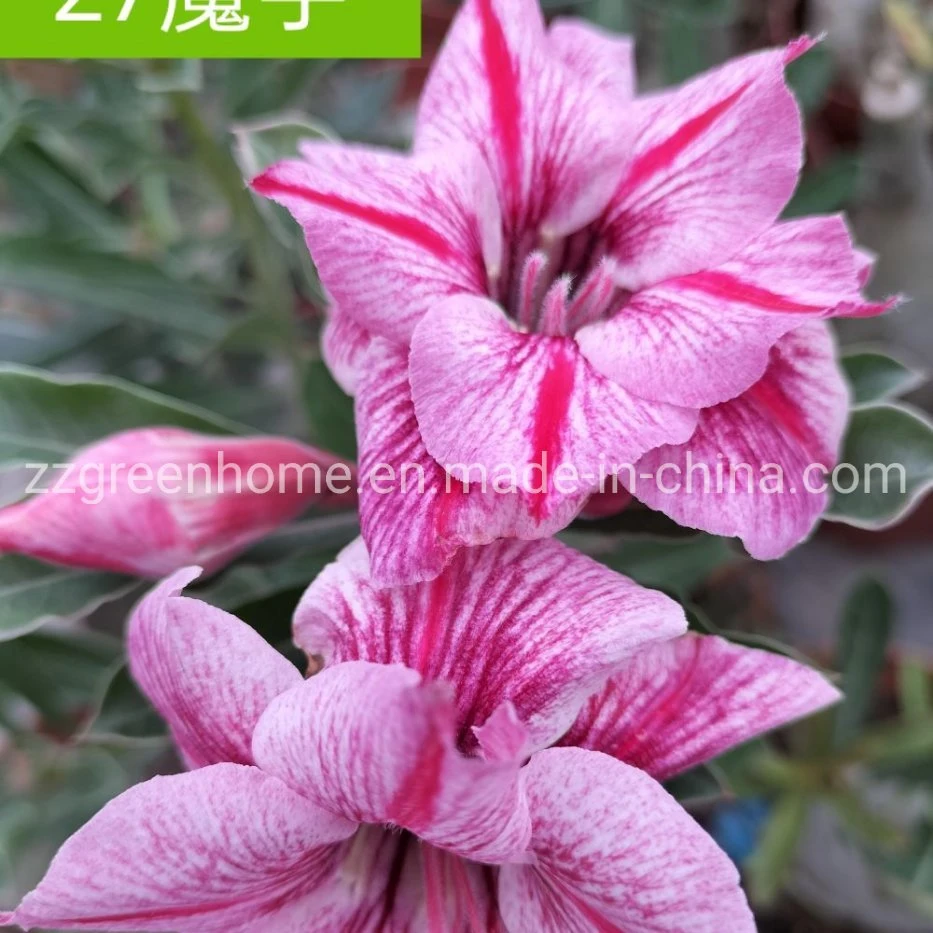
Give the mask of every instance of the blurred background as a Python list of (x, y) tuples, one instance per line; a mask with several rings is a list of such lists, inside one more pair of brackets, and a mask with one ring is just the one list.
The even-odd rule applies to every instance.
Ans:
[[(910, 492), (900, 497), (844, 496), (814, 539), (778, 563), (756, 565), (731, 544), (702, 535), (671, 537), (640, 511), (571, 531), (568, 537), (646, 584), (671, 590), (687, 605), (696, 627), (776, 650), (802, 653), (840, 676), (848, 697), (842, 707), (767, 742), (753, 743), (671, 786), (742, 867), (763, 931), (933, 931), (933, 500), (920, 501), (933, 480), (933, 433), (924, 413), (933, 405), (933, 389), (921, 378), (933, 363), (933, 1), (914, 0), (551, 0), (548, 13), (579, 15), (637, 38), (642, 91), (677, 83), (738, 53), (787, 41), (805, 30), (827, 38), (789, 70), (808, 123), (807, 169), (787, 216), (847, 210), (860, 242), (879, 254), (874, 294), (907, 293), (912, 303), (888, 317), (838, 328), (858, 404), (845, 453), (852, 463), (908, 459)], [(283, 213), (247, 193), (242, 178), (291, 153), (300, 137), (326, 136), (404, 147), (409, 141), (419, 90), (457, 3), (424, 0), (424, 58), (417, 62), (248, 61), (184, 62), (102, 61), (0, 62), (0, 362), (0, 493), (18, 496), (17, 465), (30, 456), (60, 457), (120, 426), (189, 419), (304, 437), (343, 455), (355, 455), (351, 404), (322, 368), (316, 342), (326, 303), (299, 233)], [(60, 841), (120, 790), (171, 761), (162, 727), (125, 675), (119, 632), (140, 585), (124, 578), (51, 568), (14, 555), (0, 557), (0, 905), (11, 904), (36, 881)], [(290, 612), (313, 570), (355, 533), (352, 518), (338, 518), (308, 529), (295, 526), (207, 584), (203, 596), (242, 615), (276, 644), (286, 645)], [(76, 377), (68, 384), (34, 377), (37, 369)]]

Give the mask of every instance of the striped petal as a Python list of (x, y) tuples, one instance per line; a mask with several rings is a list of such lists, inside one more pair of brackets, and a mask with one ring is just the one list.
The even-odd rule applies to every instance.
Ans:
[(558, 18), (552, 22), (548, 33), (549, 43), (564, 65), (581, 78), (589, 87), (596, 87), (603, 91), (617, 104), (626, 104), (635, 96), (636, 82), (635, 42), (630, 38), (605, 31), (583, 20), (571, 18)]
[(838, 701), (842, 696), (819, 672), (779, 655), (735, 645), (721, 638), (691, 634), (642, 651), (590, 701), (560, 744), (603, 752), (644, 771), (661, 781), (713, 758), (757, 736), (811, 714)]
[(200, 574), (198, 568), (188, 568), (165, 580), (142, 600), (131, 617), (127, 631), (127, 648), (132, 676), (171, 728), (175, 743), (190, 768), (225, 762), (252, 764), (251, 741), (254, 725), (273, 698), (303, 681), (299, 671), (250, 627), (227, 613), (198, 600), (180, 596), (182, 590)]
[(458, 293), (486, 293), (490, 276), (495, 277), (501, 264), (502, 234), (496, 193), (486, 167), (478, 156), (448, 149), (441, 155), (414, 158), (368, 148), (328, 143), (308, 143), (302, 150), (303, 159), (278, 163), (253, 181), (253, 190), (286, 206), (304, 229), (309, 248), (324, 285), (341, 311), (363, 328), (395, 342), (406, 344), (417, 321), (441, 298)]
[(311, 584), (298, 607), (294, 622), (294, 641), (310, 655), (322, 656), (328, 665), (360, 659), (381, 664), (404, 664), (429, 678), (453, 684), (460, 744), (469, 751), (477, 746), (471, 728), (482, 725), (508, 700), (529, 730), (529, 739), (533, 747), (545, 747), (566, 731), (584, 702), (626, 659), (646, 645), (682, 634), (686, 626), (682, 608), (664, 595), (644, 588), (554, 540), (528, 543), (505, 541), (460, 552), (440, 577), (430, 583), (395, 589), (380, 589), (373, 584), (367, 554), (361, 542), (353, 544)]
[(775, 222), (794, 191), (802, 163), (802, 127), (797, 104), (784, 79), (784, 65), (809, 47), (805, 41), (787, 49), (770, 51), (741, 58), (693, 80), (677, 89), (637, 101), (633, 118), (637, 129), (626, 172), (602, 221), (611, 256), (617, 261), (616, 278), (621, 287), (634, 291), (679, 276), (698, 272), (728, 261)]
[(536, 498), (507, 484), (495, 485), (495, 477), (466, 486), (446, 472), (427, 452), (416, 420), (408, 373), (408, 352), (378, 338), (367, 358), (358, 389), (356, 411), (360, 453), (360, 513), (362, 533), (372, 557), (371, 572), (377, 583), (394, 586), (429, 580), (438, 576), (460, 548), (487, 544), (496, 539), (516, 537), (527, 540), (549, 537), (569, 524), (580, 509), (586, 495), (566, 496), (553, 511), (541, 516), (536, 508)]
[(416, 416), (428, 452), (458, 478), (467, 478), (476, 467), (490, 475), (507, 467), (514, 473), (522, 489), (537, 496), (537, 513), (543, 518), (559, 507), (564, 497), (595, 491), (605, 476), (619, 471), (616, 465), (634, 463), (643, 453), (661, 444), (686, 441), (695, 430), (696, 411), (642, 401), (591, 369), (572, 339), (517, 333), (496, 306), (487, 301), (464, 296), (442, 303), (421, 322), (412, 343), (411, 380)]
[(323, 358), (335, 380), (348, 395), (354, 396), (365, 358), (373, 339), (372, 335), (364, 328), (359, 325), (348, 315), (333, 307), (326, 321), (321, 337), (321, 348)]
[(520, 760), (485, 760), (464, 757), (455, 746), (455, 709), (445, 684), (424, 684), (419, 673), (399, 665), (382, 665), (356, 661), (332, 666), (276, 700), (263, 716), (255, 732), (253, 747), (256, 760), (263, 770), (278, 777), (323, 808), (357, 822), (397, 825), (417, 834), (421, 839), (477, 861), (500, 862), (520, 855), (527, 846), (531, 828), (519, 781)]
[[(321, 810), (277, 780), (250, 766), (220, 764), (191, 773), (151, 779), (118, 796), (63, 845), (42, 881), (13, 914), (12, 921), (25, 928), (40, 927), (67, 930), (173, 931), (179, 933), (239, 933), (255, 928), (296, 933), (306, 930), (323, 932), (327, 927), (308, 924), (317, 915), (316, 894), (331, 885), (340, 843), (355, 831), (355, 825)], [(304, 924), (294, 923), (296, 908)]]
[(500, 909), (509, 933), (588, 933), (594, 931), (637, 933), (755, 933), (755, 922), (739, 883), (739, 874), (727, 856), (663, 788), (645, 773), (599, 753), (576, 749), (551, 749), (533, 756), (524, 773), (533, 822), (534, 866), (506, 865), (500, 871), (499, 893)]
[[(579, 75), (564, 59), (579, 59), (579, 50), (568, 51), (569, 40), (550, 43), (537, 0), (466, 0), (428, 79), (421, 101), (416, 134), (418, 151), (429, 151), (464, 142), (483, 155), (497, 183), (507, 234), (515, 237), (542, 227), (556, 237), (580, 228), (602, 212), (613, 192), (627, 148), (618, 108), (600, 84), (592, 80), (594, 65)], [(604, 58), (604, 44), (594, 43), (594, 51)]]
[(860, 260), (842, 216), (812, 218), (775, 225), (731, 261), (713, 270), (672, 280), (638, 293), (613, 319), (589, 325), (579, 332), (576, 339), (588, 361), (601, 373), (639, 396), (678, 405), (708, 407), (736, 397), (764, 375), (771, 349), (778, 339), (809, 319), (827, 317), (842, 306), (880, 313), (890, 306), (885, 304), (869, 305), (860, 295)]
[(827, 506), (828, 496), (824, 474), (836, 464), (848, 414), (849, 389), (835, 359), (833, 338), (826, 323), (812, 322), (790, 333), (774, 347), (766, 375), (738, 399), (702, 411), (697, 432), (686, 445), (661, 447), (638, 461), (635, 477), (620, 477), (639, 500), (688, 527), (698, 528), (714, 534), (740, 537), (751, 555), (760, 560), (777, 559), (808, 536)]

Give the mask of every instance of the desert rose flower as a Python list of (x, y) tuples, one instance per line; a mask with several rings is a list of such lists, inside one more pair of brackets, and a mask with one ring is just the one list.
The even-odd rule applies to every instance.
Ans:
[[(323, 343), (333, 373), (358, 399), (363, 476), (372, 462), (423, 464), (432, 496), (375, 495), (365, 482), (360, 499), (363, 527), (377, 578), (390, 584), (435, 577), (457, 548), (505, 535), (529, 538), (548, 536), (574, 516), (605, 475), (661, 446), (690, 442), (704, 410), (732, 401), (763, 378), (776, 342), (805, 323), (830, 316), (879, 314), (889, 305), (867, 303), (861, 293), (866, 264), (840, 217), (778, 221), (797, 183), (802, 160), (801, 116), (784, 79), (784, 66), (812, 46), (810, 40), (738, 59), (673, 90), (635, 99), (632, 44), (577, 21), (559, 19), (547, 29), (536, 0), (466, 0), (428, 81), (420, 107), (413, 155), (401, 155), (358, 146), (308, 142), (297, 159), (274, 166), (254, 181), (254, 190), (286, 205), (298, 219), (335, 307)], [(511, 468), (515, 495), (489, 488), (501, 467)]]
[[(220, 568), (253, 543), (314, 504), (329, 508), (345, 501), (351, 507), (357, 504), (353, 468), (332, 455), (288, 439), (272, 437), (213, 437), (165, 426), (117, 433), (78, 452), (66, 469), (50, 470), (42, 493), (0, 511), (0, 552), (14, 552), (65, 565), (114, 571), (155, 579), (196, 562), (210, 571)], [(344, 496), (331, 491), (348, 489)]]
[(681, 607), (555, 542), (508, 542), (462, 551), (435, 582), (396, 590), (374, 587), (363, 543), (352, 544), (309, 588), (295, 616), (295, 639), (324, 669), (306, 680), (251, 629), (217, 609), (179, 595), (198, 570), (178, 572), (143, 601), (129, 626), (132, 673), (168, 723), (190, 772), (143, 783), (115, 799), (62, 847), (41, 883), (6, 920), (27, 928), (176, 931), (187, 933), (382, 931), (545, 933), (600, 929), (751, 933), (755, 925), (731, 863), (658, 781), (836, 699), (836, 692), (819, 674), (784, 658), (688, 634)]

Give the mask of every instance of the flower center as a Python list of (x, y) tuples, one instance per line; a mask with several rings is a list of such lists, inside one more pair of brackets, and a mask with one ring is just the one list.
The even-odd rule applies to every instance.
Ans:
[(513, 251), (514, 261), (508, 273), (502, 280), (491, 284), (491, 297), (500, 302), (520, 330), (552, 336), (569, 336), (584, 326), (607, 317), (624, 307), (631, 295), (614, 283), (610, 261), (602, 256), (598, 233), (585, 229), (566, 238), (549, 240), (541, 236), (536, 248), (529, 250), (520, 248)]

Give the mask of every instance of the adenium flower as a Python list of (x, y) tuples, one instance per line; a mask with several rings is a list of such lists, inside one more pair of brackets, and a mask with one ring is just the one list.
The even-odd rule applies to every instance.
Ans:
[(434, 582), (401, 589), (377, 588), (361, 541), (350, 546), (308, 589), (295, 616), (295, 641), (324, 668), (307, 680), (253, 631), (230, 615), (179, 593), (199, 572), (192, 568), (167, 579), (142, 602), (130, 623), (128, 643), (132, 673), (169, 725), (190, 773), (151, 779), (116, 798), (64, 844), (39, 886), (5, 920), (27, 928), (176, 931), (183, 933), (382, 931), (386, 933), (559, 933), (606, 930), (752, 933), (755, 926), (732, 863), (659, 783), (737, 743), (833, 702), (838, 694), (819, 674), (785, 658), (732, 645), (717, 638), (686, 635), (682, 609), (663, 594), (646, 590), (556, 542), (505, 542), (461, 552)]
[[(696, 444), (698, 457), (737, 453), (709, 425), (739, 417), (741, 405), (700, 414), (735, 399), (763, 380), (777, 342), (801, 326), (830, 316), (878, 314), (890, 305), (868, 303), (861, 295), (866, 263), (839, 216), (780, 222), (802, 164), (801, 118), (783, 68), (813, 45), (809, 39), (739, 59), (670, 91), (635, 99), (632, 44), (577, 20), (559, 19), (547, 29), (536, 0), (466, 0), (426, 84), (411, 155), (323, 142), (306, 142), (299, 159), (278, 164), (253, 181), (255, 191), (286, 205), (304, 228), (310, 250), (335, 305), (323, 346), (334, 374), (357, 398), (363, 476), (378, 464), (416, 463), (424, 468), (430, 495), (374, 494), (365, 481), (361, 493), (362, 524), (377, 579), (389, 584), (431, 578), (458, 548), (503, 536), (546, 537), (569, 522), (616, 465), (632, 464), (658, 447)], [(730, 530), (772, 557), (797, 542), (811, 522), (780, 517), (782, 508), (813, 514), (824, 502), (786, 505), (749, 496), (730, 504)], [(798, 409), (836, 379), (834, 363), (820, 353), (821, 365), (786, 383), (773, 368), (769, 381)], [(698, 496), (690, 503), (647, 495), (652, 505), (698, 527), (713, 529), (722, 507), (719, 498)], [(773, 461), (793, 439), (796, 426), (777, 417), (770, 432), (744, 432), (753, 465)], [(503, 464), (513, 469), (514, 495), (488, 487)], [(776, 516), (782, 532), (780, 543), (764, 546)], [(835, 438), (827, 433), (806, 446), (829, 451)]]
[[(157, 427), (120, 432), (77, 452), (65, 468), (50, 469), (39, 481), (43, 492), (0, 511), (0, 552), (14, 552), (69, 566), (114, 571), (155, 579), (196, 562), (210, 571), (220, 568), (256, 541), (313, 505), (325, 507), (357, 503), (353, 468), (335, 456), (289, 439), (273, 437), (224, 437), (203, 435), (175, 428)], [(347, 487), (347, 495), (337, 495), (329, 490)], [(326, 483), (331, 467), (336, 471)]]

